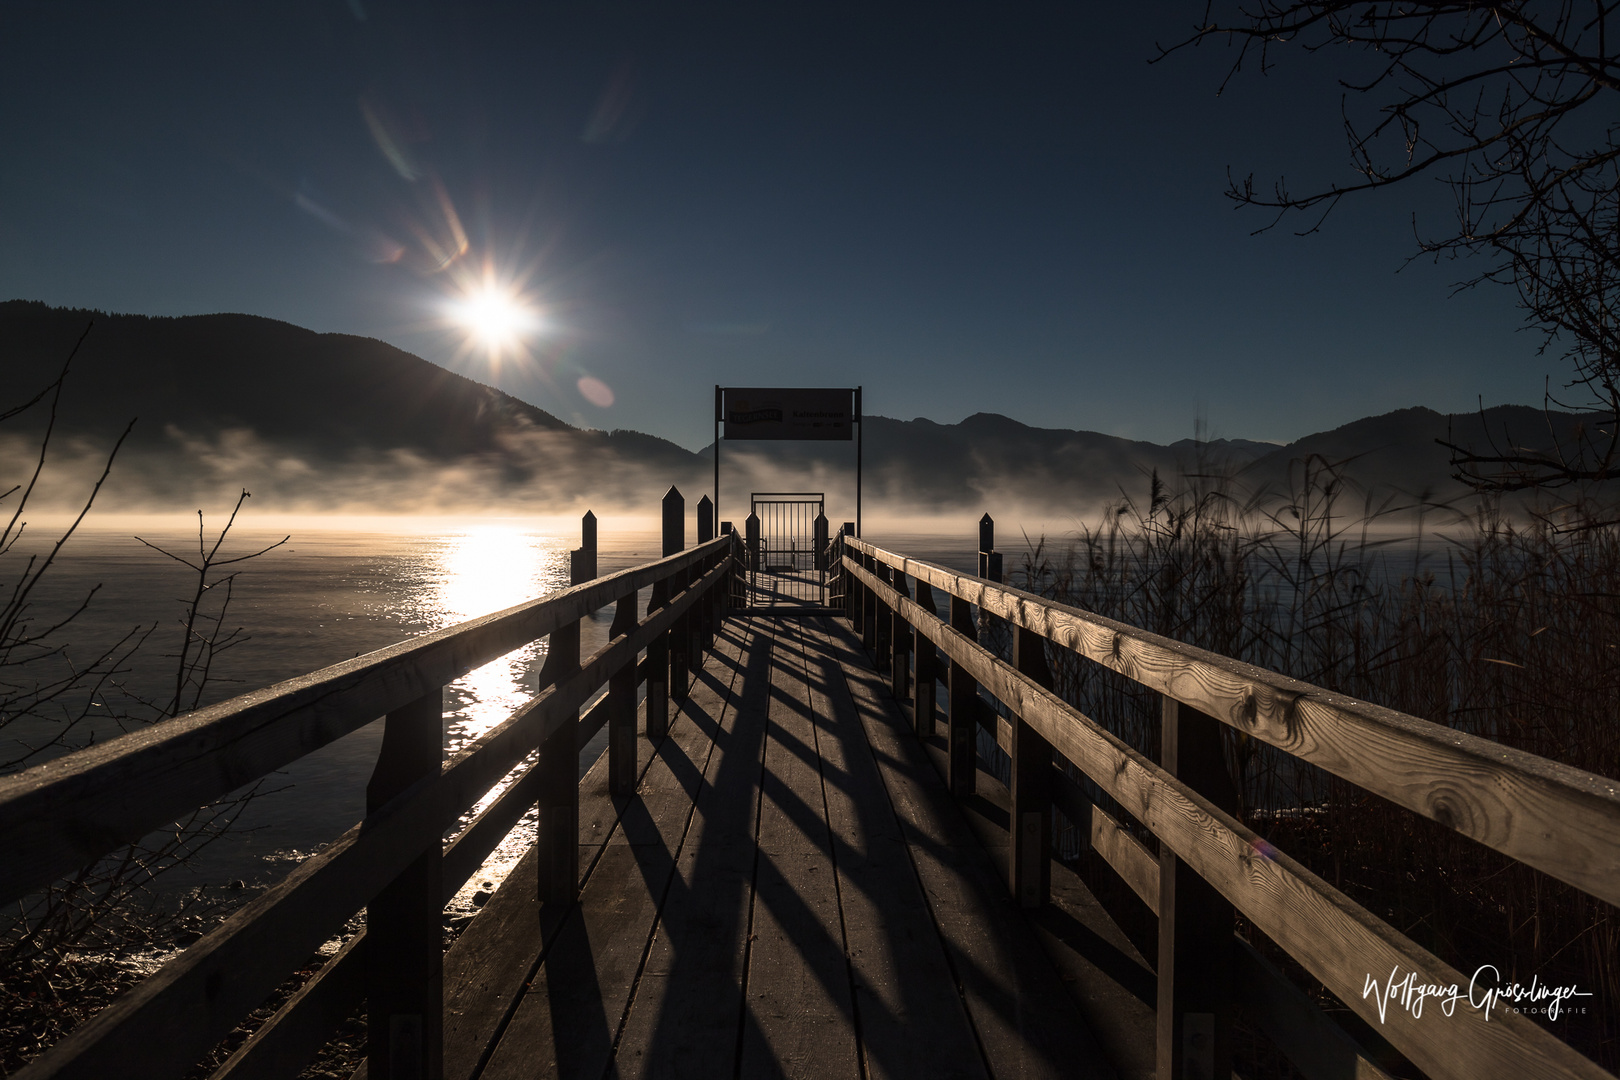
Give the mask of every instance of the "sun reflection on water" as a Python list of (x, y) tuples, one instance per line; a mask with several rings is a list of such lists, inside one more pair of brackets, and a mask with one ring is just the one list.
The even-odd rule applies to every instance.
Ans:
[[(420, 612), (428, 629), (438, 629), (476, 618), (546, 594), (568, 585), (568, 545), (557, 536), (527, 534), (515, 528), (486, 526), (440, 539), (430, 556), (431, 568)], [(447, 749), (451, 754), (505, 720), (533, 694), (535, 673), (545, 654), (545, 642), (533, 643), (488, 663), (450, 685), (445, 703), (450, 722)]]

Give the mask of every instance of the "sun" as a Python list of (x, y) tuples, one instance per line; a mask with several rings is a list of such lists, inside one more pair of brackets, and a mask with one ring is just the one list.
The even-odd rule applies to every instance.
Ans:
[(524, 339), (542, 329), (544, 325), (539, 313), (515, 290), (486, 283), (470, 290), (448, 306), (451, 320), (468, 332), (471, 344), (481, 344), (494, 353), (511, 349), (521, 344)]

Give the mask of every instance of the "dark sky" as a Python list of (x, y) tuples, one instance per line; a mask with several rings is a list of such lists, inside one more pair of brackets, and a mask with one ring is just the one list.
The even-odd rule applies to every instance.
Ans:
[[(951, 422), (978, 411), (1165, 442), (1191, 435), (1200, 417), (1214, 435), (1284, 440), (1411, 404), (1451, 411), (1504, 402), (1539, 402), (1544, 374), (1563, 375), (1500, 288), (1449, 298), (1461, 266), (1401, 265), (1413, 248), (1411, 214), (1443, 231), (1449, 206), (1436, 183), (1341, 208), (1319, 235), (1248, 234), (1266, 220), (1223, 199), (1228, 168), (1304, 185), (1347, 177), (1335, 75), (1301, 55), (1267, 78), (1247, 74), (1217, 97), (1230, 54), (1213, 46), (1148, 64), (1204, 11), (1204, 3), (885, 6), (887, 14), (821, 4), (713, 6), (518, 3), (16, 3), (0, 13), (0, 297), (150, 314), (248, 311), (316, 329), (376, 336), (514, 393), (576, 424), (652, 431), (696, 448), (711, 437), (712, 385), (864, 385), (868, 412)], [(442, 323), (444, 301), (490, 269), (521, 286), (548, 322), (524, 355), (491, 356)], [(581, 391), (588, 378), (612, 391), (606, 408)]]

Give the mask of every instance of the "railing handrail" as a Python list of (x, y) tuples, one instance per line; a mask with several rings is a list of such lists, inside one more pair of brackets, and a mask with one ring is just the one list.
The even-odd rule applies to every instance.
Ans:
[[(1401, 712), (1368, 703), (1015, 588), (892, 552), (854, 537), (843, 538), (850, 547), (1106, 667), (1248, 734), (1613, 904), (1620, 905), (1620, 782)], [(1395, 747), (1413, 755), (1398, 771), (1386, 757), (1369, 764), (1367, 751)], [(1548, 843), (1555, 830), (1565, 845)]]
[[(1542, 1075), (1600, 1078), (1610, 1075), (1560, 1039), (1513, 1010), (1456, 1009), (1454, 1028), (1423, 1027), (1404, 1007), (1371, 1012), (1366, 981), (1409, 971), (1423, 985), (1468, 987), (1473, 982), (1253, 832), (1194, 785), (1134, 749), (1042, 684), (1022, 660), (1011, 665), (975, 641), (968, 605), (1099, 663), (1180, 703), (1327, 768), (1343, 762), (1320, 751), (1328, 725), (1340, 725), (1339, 749), (1347, 738), (1379, 740), (1384, 770), (1392, 753), (1409, 753), (1416, 768), (1450, 770), (1450, 797), (1487, 810), (1494, 803), (1474, 790), (1493, 782), (1507, 789), (1493, 802), (1541, 800), (1536, 809), (1562, 808), (1562, 820), (1546, 819), (1538, 841), (1557, 852), (1546, 858), (1521, 858), (1511, 829), (1483, 810), (1443, 823), (1611, 902), (1620, 886), (1620, 869), (1615, 866), (1620, 805), (1615, 782), (1387, 709), (1372, 706), (977, 576), (957, 573), (844, 535), (843, 569), (870, 599), (855, 606), (880, 655), (895, 644), (902, 622), (939, 649), (967, 681), (971, 696), (958, 698), (952, 674), (952, 770), (955, 745), (982, 722), (974, 709), (980, 684), (1013, 713), (1013, 738), (1002, 743), (1018, 765), (1022, 729), (1073, 764), (1159, 838), (1159, 857), (1126, 834), (1098, 849), (1161, 917), (1159, 1007), (1166, 1009), (1165, 948), (1179, 956), (1182, 948), (1168, 933), (1158, 895), (1176, 859), (1185, 864), (1342, 1001), (1379, 1025), (1394, 1046), (1431, 1075), (1463, 1077)], [(1290, 989), (1305, 1014), (1318, 1011), (1251, 950), (1239, 947), (1232, 962), (1254, 979)], [(1338, 775), (1423, 813), (1429, 804), (1401, 796), (1399, 785), (1351, 767)], [(1354, 1047), (1329, 1065), (1329, 1071), (1381, 1076), (1381, 1071)], [(1279, 739), (1259, 718), (1282, 722), (1262, 702), (1286, 709), (1288, 739)], [(895, 615), (893, 632), (872, 630), (872, 602)], [(1594, 865), (1579, 873), (1567, 865), (1569, 847), (1592, 852)], [(948, 622), (931, 608), (934, 587), (954, 597)], [(1159, 1017), (1161, 1075), (1166, 1065), (1165, 1016)], [(1335, 1025), (1318, 1018), (1326, 1039), (1345, 1038)], [(920, 605), (904, 589), (905, 576), (917, 581)], [(973, 715), (965, 722), (953, 714), (965, 705)]]
[(347, 734), (502, 655), (720, 552), (731, 541), (723, 536), (677, 554), (608, 575), (221, 702), (0, 779), (0, 904), (12, 901), (172, 821)]

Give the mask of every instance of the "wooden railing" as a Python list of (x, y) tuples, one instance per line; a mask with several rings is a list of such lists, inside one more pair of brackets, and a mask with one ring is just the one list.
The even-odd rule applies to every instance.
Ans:
[[(1451, 968), (1241, 823), (1222, 748), (1222, 725), (1250, 735), (1612, 904), (1620, 904), (1620, 783), (1198, 649), (1001, 584), (998, 565), (981, 560), (981, 576), (966, 575), (882, 549), (841, 532), (835, 540), (845, 609), (880, 671), (890, 671), (895, 695), (910, 703), (919, 735), (934, 735), (936, 677), (948, 685), (947, 774), (956, 794), (974, 791), (978, 729), (985, 725), (1011, 760), (1008, 885), (1025, 906), (1045, 902), (1049, 882), (1053, 806), (1057, 806), (1158, 917), (1158, 1076), (1230, 1076), (1232, 1007), (1239, 1003), (1303, 1073), (1312, 1077), (1383, 1077), (1376, 1060), (1233, 931), (1235, 910), (1430, 1077), (1609, 1077), (1608, 1073), (1541, 1027), (1502, 1004), (1489, 1013), (1469, 1003), (1470, 977)], [(1162, 695), (1162, 759), (1155, 763), (1056, 695), (1046, 649), (1068, 650)], [(1381, 1014), (1368, 985), (1385, 986), (1392, 977), (1459, 989), (1466, 997), (1445, 1011), (1434, 997), (1418, 1018), (1396, 997)], [(1053, 764), (1057, 757), (1072, 764), (1157, 838), (1157, 855)], [(1014, 639), (1010, 664), (978, 644), (973, 610), (1008, 623)], [(1004, 707), (993, 711), (980, 697), (981, 688)]]
[[(58, 759), (0, 781), (0, 902), (12, 902), (385, 715), (387, 719), (376, 770), (367, 788), (367, 818), (26, 1067), (18, 1077), (182, 1076), (364, 907), (367, 925), (213, 1075), (217, 1078), (292, 1077), (300, 1071), (364, 997), (368, 1003), (370, 1076), (438, 1076), (442, 1050), (442, 915), (446, 903), (529, 809), (537, 804), (541, 904), (571, 904), (578, 886), (578, 749), (606, 724), (611, 790), (628, 795), (636, 783), (637, 684), (648, 681), (646, 733), (664, 734), (671, 697), (684, 698), (696, 652), (712, 642), (725, 607), (735, 537), (715, 536), (708, 498), (699, 505), (697, 547), (684, 548), (684, 502), (673, 488), (664, 501), (664, 554), (659, 561), (596, 578), (595, 518), (586, 514), (586, 544), (573, 552), (571, 588), (326, 668)], [(539, 693), (501, 724), (444, 761), (442, 699), (445, 685), (490, 661), (549, 634)], [(615, 604), (608, 644), (581, 662), (580, 619)], [(537, 760), (445, 847), (445, 832), (537, 749)], [(651, 588), (648, 614), (638, 616), (638, 591)], [(608, 692), (581, 717), (580, 709), (606, 684)]]

